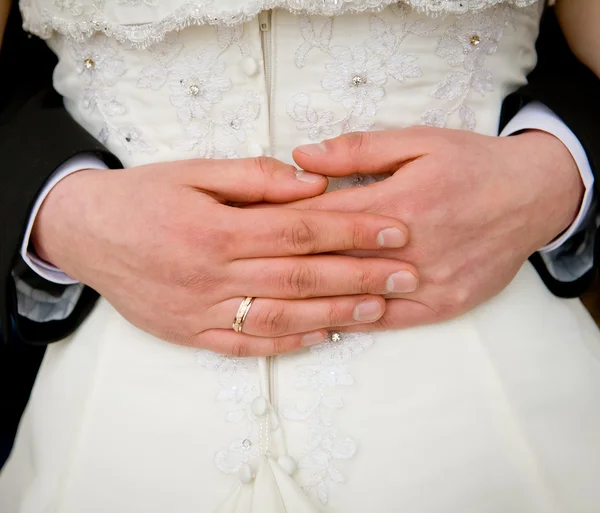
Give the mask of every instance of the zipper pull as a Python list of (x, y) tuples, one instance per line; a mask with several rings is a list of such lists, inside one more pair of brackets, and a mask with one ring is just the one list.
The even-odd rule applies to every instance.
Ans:
[(270, 11), (262, 11), (259, 15), (259, 23), (260, 31), (262, 32), (266, 32), (270, 31), (271, 27), (270, 16)]

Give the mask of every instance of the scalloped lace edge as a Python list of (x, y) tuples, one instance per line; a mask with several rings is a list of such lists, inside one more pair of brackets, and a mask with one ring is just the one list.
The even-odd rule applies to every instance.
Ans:
[(76, 21), (57, 16), (46, 10), (38, 11), (33, 0), (19, 0), (23, 18), (23, 29), (44, 39), (49, 39), (55, 32), (82, 41), (98, 32), (102, 32), (122, 43), (128, 43), (136, 48), (143, 49), (163, 40), (168, 33), (197, 25), (235, 25), (249, 21), (263, 11), (278, 8), (301, 14), (330, 16), (353, 13), (380, 11), (393, 4), (402, 3), (421, 12), (431, 15), (459, 14), (471, 11), (478, 11), (504, 3), (521, 8), (535, 4), (540, 0), (333, 0), (256, 0), (238, 8), (223, 9), (214, 5), (213, 0), (198, 0), (188, 2), (159, 20), (143, 24), (131, 25), (116, 23), (105, 19), (101, 10), (83, 14)]

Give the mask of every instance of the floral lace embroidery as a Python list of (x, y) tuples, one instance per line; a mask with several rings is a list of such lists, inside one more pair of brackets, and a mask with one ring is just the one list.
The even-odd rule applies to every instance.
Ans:
[(222, 93), (230, 89), (232, 84), (230, 80), (222, 75), (225, 70), (225, 64), (219, 61), (220, 54), (218, 46), (210, 46), (199, 52), (189, 54), (178, 60), (171, 66), (169, 84), (171, 91), (170, 101), (177, 109), (178, 119), (185, 124), (193, 120), (206, 119), (214, 104), (218, 103), (222, 98)]
[(104, 8), (104, 0), (88, 0), (87, 2), (83, 3), (77, 0), (53, 0), (54, 4), (60, 12), (68, 11), (73, 17), (79, 17), (85, 14), (90, 15), (90, 13), (96, 12)]
[(390, 77), (400, 82), (422, 76), (422, 71), (415, 63), (418, 56), (401, 52), (401, 43), (410, 35), (425, 35), (435, 30), (435, 23), (419, 19), (410, 21), (407, 7), (398, 7), (393, 10), (399, 16), (396, 31), (379, 16), (371, 15), (370, 20), (370, 37), (363, 46), (347, 47), (331, 45), (333, 19), (329, 18), (320, 23), (311, 21), (304, 16), (301, 20), (300, 30), (304, 41), (296, 51), (294, 61), (297, 67), (303, 67), (310, 52), (315, 48), (329, 55), (332, 60), (325, 65), (327, 73), (321, 85), (329, 93), (331, 100), (341, 104), (346, 110), (346, 115), (336, 120), (333, 111), (317, 112), (310, 104), (310, 97), (304, 93), (295, 94), (289, 101), (287, 110), (288, 114), (295, 122), (298, 130), (307, 131), (310, 140), (317, 140), (347, 132), (372, 129), (373, 120), (385, 95), (385, 85)]
[(111, 89), (126, 72), (124, 59), (111, 45), (106, 36), (100, 35), (86, 43), (80, 43), (72, 40), (68, 41), (71, 55), (77, 72), (85, 84), (82, 94), (81, 103), (83, 110), (90, 112), (98, 112), (104, 121), (98, 137), (104, 144), (111, 135), (117, 138), (129, 153), (138, 152), (152, 153), (156, 151), (154, 147), (143, 139), (141, 130), (133, 126), (119, 127), (110, 120), (114, 117), (123, 115), (128, 112), (127, 106), (120, 101)]
[(207, 350), (198, 350), (196, 354), (196, 360), (203, 368), (220, 374), (219, 381), (219, 389), (216, 395), (216, 400), (228, 404), (228, 410), (226, 416), (226, 421), (239, 425), (239, 437), (217, 451), (214, 457), (215, 464), (220, 471), (227, 474), (236, 474), (240, 469), (242, 465), (250, 462), (259, 455), (258, 431), (258, 422), (251, 410), (251, 402), (258, 394), (258, 388), (251, 376), (257, 369), (257, 359), (247, 359), (235, 358), (217, 354)]
[(70, 20), (38, 7), (35, 0), (21, 0), (20, 4), (23, 15), (25, 29), (43, 38), (50, 38), (54, 32), (81, 40), (88, 38), (99, 32), (109, 34), (120, 42), (127, 42), (137, 48), (146, 48), (162, 40), (171, 32), (181, 30), (188, 26), (205, 24), (222, 25), (234, 25), (246, 22), (254, 18), (262, 11), (277, 8), (282, 8), (299, 14), (329, 16), (369, 11), (373, 12), (380, 11), (394, 4), (401, 3), (419, 11), (431, 14), (458, 14), (483, 10), (502, 3), (522, 7), (534, 4), (539, 0), (399, 0), (328, 0), (196, 0), (183, 3), (161, 19), (145, 24), (123, 24), (106, 19), (101, 7), (88, 0), (78, 20)]
[(218, 27), (217, 32), (217, 43), (196, 51), (181, 55), (183, 47), (175, 34), (150, 49), (156, 63), (142, 69), (141, 76), (137, 83), (138, 87), (159, 90), (167, 83), (170, 91), (170, 102), (177, 110), (177, 118), (183, 126), (186, 135), (174, 148), (178, 150), (194, 152), (195, 156), (202, 158), (234, 158), (238, 156), (234, 148), (235, 144), (245, 141), (249, 132), (255, 129), (255, 122), (260, 112), (260, 99), (257, 93), (249, 90), (242, 98), (236, 111), (225, 111), (220, 119), (215, 119), (212, 114), (213, 107), (222, 100), (223, 94), (232, 88), (232, 82), (225, 74), (226, 66), (220, 59), (232, 46), (237, 46), (243, 57), (247, 57), (252, 54), (243, 39), (243, 25), (235, 27)]
[(293, 402), (289, 402), (281, 409), (283, 417), (291, 421), (307, 422), (310, 430), (307, 449), (304, 454), (298, 461), (298, 468), (308, 470), (310, 476), (308, 482), (303, 487), (306, 493), (314, 492), (323, 505), (328, 502), (328, 494), (327, 481), (341, 483), (345, 481), (345, 477), (336, 466), (336, 461), (353, 458), (357, 448), (356, 442), (352, 438), (341, 433), (335, 424), (335, 412), (344, 407), (344, 401), (338, 388), (354, 385), (354, 379), (350, 373), (347, 364), (350, 359), (372, 346), (374, 342), (372, 335), (361, 333), (341, 334), (341, 340), (335, 342), (331, 339), (311, 348), (311, 352), (317, 357), (317, 363), (300, 366), (295, 385), (296, 389), (308, 391), (312, 396), (308, 405), (299, 406)]
[(117, 0), (118, 5), (119, 4), (124, 4), (132, 6), (137, 6), (142, 4), (142, 3), (150, 7), (156, 7), (158, 4), (158, 0)]
[(503, 5), (484, 12), (470, 13), (456, 17), (456, 21), (446, 30), (437, 45), (436, 54), (445, 59), (449, 65), (462, 70), (449, 73), (443, 82), (439, 83), (431, 93), (432, 98), (453, 102), (445, 109), (431, 109), (422, 116), (423, 123), (430, 126), (445, 127), (452, 116), (458, 114), (462, 129), (472, 130), (476, 129), (476, 116), (467, 104), (472, 91), (484, 96), (493, 90), (492, 72), (486, 68), (486, 59), (495, 52), (505, 29), (512, 21), (513, 8)]

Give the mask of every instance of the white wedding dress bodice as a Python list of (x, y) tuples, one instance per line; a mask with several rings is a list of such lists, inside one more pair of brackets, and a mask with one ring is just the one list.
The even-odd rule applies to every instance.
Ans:
[[(528, 263), (503, 293), (474, 311), (444, 324), (375, 334), (345, 334), (303, 352), (269, 359), (238, 359), (168, 344), (136, 329), (103, 300), (74, 336), (48, 349), (12, 455), (0, 478), (0, 510), (7, 513), (212, 513), (342, 513), (387, 512), (420, 513), (599, 513), (600, 493), (600, 336), (579, 301), (557, 299), (547, 291)], [(22, 0), (26, 28), (47, 39), (59, 59), (53, 80), (72, 116), (120, 158), (125, 166), (179, 159), (271, 155), (289, 163), (294, 146), (355, 130), (387, 129), (422, 124), (496, 134), (502, 99), (525, 81), (536, 60), (534, 47), (542, 4), (528, 0), (407, 0), (401, 3), (382, 0), (196, 0)], [(350, 177), (336, 186), (360, 185), (362, 180)]]

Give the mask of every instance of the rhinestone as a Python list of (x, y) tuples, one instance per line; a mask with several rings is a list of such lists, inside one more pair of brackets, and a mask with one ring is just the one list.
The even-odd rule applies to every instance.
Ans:
[(481, 43), (481, 39), (479, 35), (475, 34), (476, 35), (472, 35), (470, 39), (470, 43), (471, 45), (476, 47), (477, 46)]
[(189, 87), (189, 94), (193, 96), (198, 96), (200, 93), (200, 88), (196, 85), (194, 84)]
[(125, 138), (125, 139), (127, 142), (131, 142), (132, 138), (131, 135), (127, 135)]
[(241, 126), (241, 122), (237, 119), (235, 119), (230, 122), (229, 126), (235, 130), (238, 130)]
[(357, 87), (363, 85), (366, 81), (366, 79), (359, 75), (356, 75), (352, 77), (351, 82), (353, 86)]
[(241, 444), (243, 449), (245, 450), (249, 450), (252, 446), (252, 442), (248, 439), (244, 439)]
[(340, 334), (336, 332), (331, 334), (331, 341), (333, 342), (337, 342), (341, 341), (341, 336)]
[(94, 68), (95, 67), (95, 63), (93, 59), (91, 58), (85, 58), (83, 62), (86, 69), (90, 70)]

